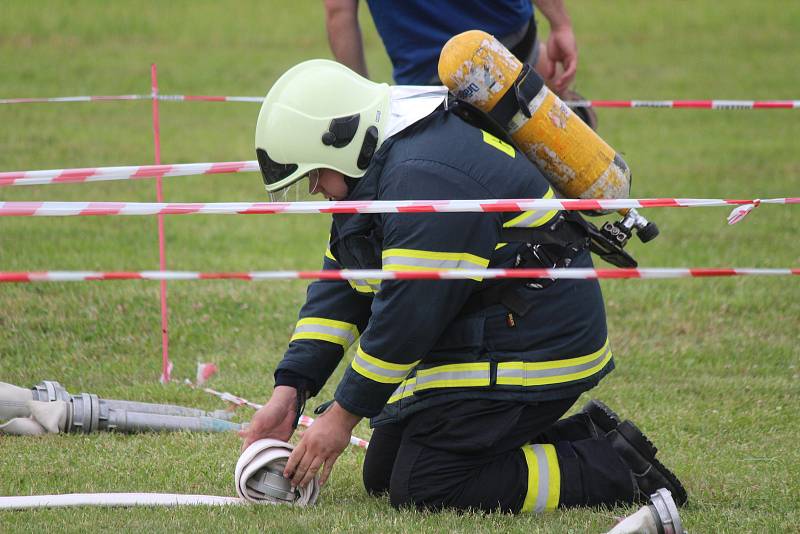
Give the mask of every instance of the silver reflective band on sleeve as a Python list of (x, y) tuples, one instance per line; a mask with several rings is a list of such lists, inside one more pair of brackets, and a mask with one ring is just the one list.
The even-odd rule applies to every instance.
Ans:
[(504, 224), (504, 227), (535, 227), (540, 226), (545, 223), (556, 214), (559, 210), (535, 210), (525, 212), (520, 216), (514, 219), (512, 224)]
[[(503, 224), (503, 228), (536, 227), (541, 226), (545, 224), (557, 214), (559, 210), (555, 209), (551, 210), (534, 210), (526, 211), (514, 217)], [(554, 197), (554, 191), (550, 186), (547, 191), (542, 197), (542, 199), (550, 199)]]
[(352, 279), (347, 280), (353, 289), (360, 293), (364, 293), (373, 294), (377, 293), (380, 289), (381, 280), (377, 279), (371, 279), (367, 280), (361, 279)]
[[(371, 294), (377, 293), (380, 289), (381, 280), (373, 279), (367, 280), (361, 279), (346, 280), (354, 290), (360, 293)], [(325, 252), (325, 257), (337, 263), (339, 263), (331, 251), (329, 246)]]
[(353, 324), (341, 321), (323, 318), (313, 317), (307, 317), (299, 320), (290, 341), (305, 339), (309, 339), (326, 341), (340, 345), (346, 350), (355, 341), (359, 334), (357, 327)]
[[(382, 269), (387, 270), (399, 271), (420, 270), (439, 270), (452, 269), (459, 270), (482, 269), (488, 266), (490, 260), (465, 252), (441, 252), (421, 250), (395, 248), (382, 251)], [(480, 277), (471, 278), (472, 280), (481, 281)]]
[(368, 354), (359, 346), (353, 359), (351, 365), (354, 371), (371, 380), (383, 383), (392, 384), (400, 384), (410, 372), (420, 361), (417, 361), (405, 364), (401, 364), (385, 361)]

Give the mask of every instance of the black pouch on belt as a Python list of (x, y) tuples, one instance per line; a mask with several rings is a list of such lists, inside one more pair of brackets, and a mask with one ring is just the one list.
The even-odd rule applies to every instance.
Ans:
[[(575, 257), (589, 246), (590, 240), (585, 221), (576, 213), (562, 211), (544, 226), (536, 228), (504, 228), (501, 232), (500, 239), (504, 242), (523, 242), (517, 253), (514, 268), (562, 268), (569, 267)], [(556, 283), (555, 279), (545, 278), (543, 279), (509, 280), (476, 293), (468, 300), (462, 312), (470, 313), (500, 303), (516, 315), (525, 316), (534, 303), (524, 297), (523, 287), (529, 290), (541, 290)]]

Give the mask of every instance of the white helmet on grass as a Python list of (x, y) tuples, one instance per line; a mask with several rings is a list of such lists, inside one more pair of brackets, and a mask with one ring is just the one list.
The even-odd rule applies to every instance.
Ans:
[(328, 60), (317, 59), (301, 63), (291, 68), (278, 79), (268, 93), (261, 108), (256, 127), (255, 142), (257, 156), (267, 191), (272, 195), (294, 184), (313, 171), (322, 168), (332, 169), (354, 178), (363, 177), (374, 153), (383, 141), (385, 129), (389, 118), (390, 89), (388, 85), (371, 82), (341, 64)]

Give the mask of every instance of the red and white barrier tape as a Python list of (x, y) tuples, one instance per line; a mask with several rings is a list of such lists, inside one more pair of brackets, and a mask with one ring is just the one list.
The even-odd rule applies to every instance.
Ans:
[(0, 202), (0, 216), (54, 216), (192, 214), (284, 214), (348, 213), (511, 212), (519, 212), (531, 210), (616, 210), (626, 208), (681, 207), (709, 207), (769, 204), (800, 204), (800, 197), (764, 199), (717, 199), (683, 198), (617, 199), (490, 199), (456, 200), (350, 201), (269, 202), (176, 203), (100, 202), (53, 202), (49, 201), (31, 202)]
[(259, 171), (259, 166), (256, 160), (246, 161), (150, 165), (101, 167), (23, 171), (0, 172), (0, 186), (38, 185), (120, 180), (127, 180), (196, 175), (247, 172)]
[(18, 104), (41, 103), (54, 103), (77, 102), (108, 101), (123, 101), (152, 99), (152, 95), (145, 95), (129, 94), (127, 95), (114, 95), (92, 96), (75, 96), (53, 97), (14, 98), (0, 99), (0, 104)]
[(655, 279), (701, 277), (768, 276), (800, 275), (800, 268), (626, 268), (610, 269), (564, 268), (549, 269), (538, 268), (534, 269), (480, 269), (399, 271), (377, 270), (268, 271), (232, 272), (156, 271), (42, 271), (0, 272), (0, 283), (59, 282), (129, 280), (158, 280), (181, 281), (210, 280), (242, 280), (247, 281), (309, 279), (330, 280), (444, 280), (481, 278), (486, 279), (540, 279), (544, 278), (559, 279)]
[[(760, 109), (800, 109), (800, 100), (739, 100), (707, 99), (705, 100), (592, 100), (564, 101), (571, 106), (580, 106), (600, 108), (657, 108), (690, 109), (735, 110)], [(160, 94), (155, 96), (151, 95), (120, 95), (20, 98), (0, 99), (0, 104), (51, 103), (76, 102), (138, 100), (149, 100), (154, 98), (164, 101), (242, 102), (263, 103), (264, 97), (258, 96), (229, 96), (207, 95), (168, 95)]]
[(688, 199), (670, 198), (636, 199), (522, 199), (448, 200), (382, 201), (340, 201), (195, 203), (84, 202), (0, 202), (0, 216), (81, 216), (124, 215), (128, 216), (205, 214), (212, 215), (239, 214), (303, 214), (326, 213), (384, 213), (521, 212), (531, 210), (576, 210), (581, 211), (614, 210), (628, 208), (737, 206), (728, 218), (729, 225), (738, 222), (754, 208), (762, 204), (800, 204), (800, 197), (763, 199)]
[(260, 409), (263, 405), (251, 402), (246, 399), (239, 397), (228, 392), (220, 392), (211, 388), (204, 388), (201, 390), (219, 398), (236, 406), (248, 406), (255, 409)]
[[(237, 406), (248, 406), (255, 409), (260, 409), (263, 405), (255, 403), (241, 397), (232, 394), (228, 392), (222, 392), (209, 388), (203, 388), (204, 392), (208, 393)], [(360, 438), (351, 435), (349, 444), (363, 448), (368, 448), (369, 442)], [(300, 415), (299, 424), (306, 427), (310, 427), (314, 423), (314, 419), (305, 415)]]
[(20, 104), (43, 103), (89, 102), (100, 101), (120, 101), (143, 100), (178, 101), (230, 102), (243, 102), (262, 103), (265, 97), (247, 96), (227, 96), (205, 95), (176, 95), (158, 94), (159, 95), (132, 94), (128, 95), (79, 96), (53, 97), (15, 98), (0, 99), (0, 104)]
[(238, 102), (263, 103), (264, 97), (254, 96), (227, 96), (205, 95), (160, 95), (160, 100), (173, 101), (193, 101), (216, 102)]
[(769, 100), (765, 101), (749, 100), (584, 100), (580, 101), (566, 101), (569, 106), (579, 106), (599, 108), (657, 108), (690, 109), (735, 110), (764, 109), (800, 109), (800, 100)]

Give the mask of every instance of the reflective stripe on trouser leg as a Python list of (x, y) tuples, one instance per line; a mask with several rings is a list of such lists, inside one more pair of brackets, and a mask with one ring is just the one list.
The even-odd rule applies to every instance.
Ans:
[(556, 509), (559, 503), (561, 476), (554, 445), (548, 444), (533, 444), (522, 447), (528, 470), (528, 486), (526, 495), (521, 512), (540, 512)]

